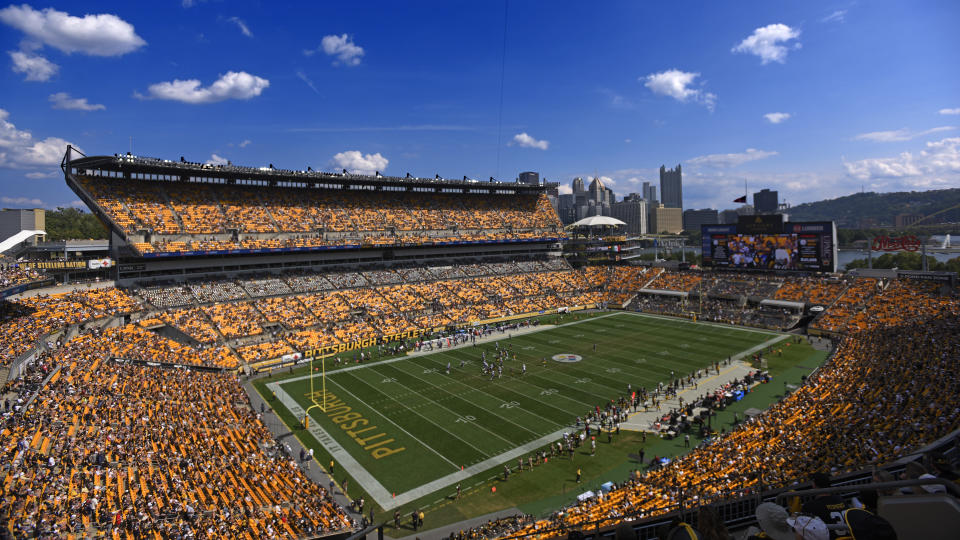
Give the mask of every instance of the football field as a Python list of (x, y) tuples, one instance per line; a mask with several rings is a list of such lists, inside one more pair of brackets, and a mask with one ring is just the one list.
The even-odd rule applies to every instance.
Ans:
[[(675, 371), (678, 376), (731, 356), (737, 357), (784, 338), (783, 334), (620, 312), (576, 320), (570, 315), (562, 324), (520, 335), (497, 334), (499, 346), (512, 352), (504, 363), (502, 378), (481, 374), (481, 356), (485, 352), (488, 363), (497, 358), (494, 341), (330, 370), (330, 358), (326, 375), (326, 411), (310, 408), (310, 433), (383, 509), (393, 508), (496, 467), (493, 473), (557, 439), (574, 425), (575, 419), (627, 392), (627, 386), (652, 388)], [(308, 375), (266, 385), (297, 419), (316, 402), (322, 402), (319, 379), (314, 379), (314, 396)]]

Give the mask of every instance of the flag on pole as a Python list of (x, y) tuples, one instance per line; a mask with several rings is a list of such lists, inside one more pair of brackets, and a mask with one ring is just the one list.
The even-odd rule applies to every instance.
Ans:
[(747, 201), (747, 196), (745, 195), (738, 198), (733, 201), (735, 203), (746, 203)]

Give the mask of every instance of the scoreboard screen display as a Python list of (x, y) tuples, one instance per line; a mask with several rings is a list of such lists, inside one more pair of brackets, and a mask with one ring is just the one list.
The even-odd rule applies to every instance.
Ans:
[(703, 265), (708, 266), (760, 270), (834, 272), (836, 267), (836, 246), (833, 240), (835, 228), (832, 222), (800, 223), (783, 223), (779, 231), (760, 233), (742, 231), (735, 225), (702, 225), (702, 247)]

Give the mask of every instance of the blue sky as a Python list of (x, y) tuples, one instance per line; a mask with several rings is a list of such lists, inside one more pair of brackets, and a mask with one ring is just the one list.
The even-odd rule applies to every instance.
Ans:
[[(866, 190), (891, 191), (960, 187), (960, 31), (960, 3), (954, 1), (870, 2), (508, 2), (406, 2), (308, 3), (280, 8), (274, 2), (184, 1), (180, 2), (0, 4), (0, 206), (13, 207), (78, 204), (59, 173), (58, 164), (68, 141), (92, 156), (127, 151), (146, 156), (291, 168), (346, 169), (402, 175), (514, 179), (519, 171), (532, 170), (567, 187), (574, 176), (601, 174), (620, 196), (638, 190), (641, 181), (657, 181), (658, 166), (684, 164), (684, 207), (727, 208), (748, 180), (750, 192), (769, 186), (793, 204)], [(506, 12), (506, 55), (502, 56)], [(501, 65), (504, 75), (501, 117)]]

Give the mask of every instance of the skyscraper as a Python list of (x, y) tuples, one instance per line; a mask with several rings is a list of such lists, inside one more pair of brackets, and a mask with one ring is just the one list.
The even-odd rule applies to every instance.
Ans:
[(666, 208), (678, 208), (682, 209), (682, 179), (681, 166), (678, 164), (675, 169), (668, 170), (662, 165), (660, 169), (660, 187), (661, 201)]
[(652, 186), (649, 182), (643, 182), (641, 195), (649, 204), (653, 204), (657, 202), (657, 190), (656, 186)]
[(581, 177), (575, 177), (572, 183), (572, 188), (574, 195), (581, 193), (585, 191), (584, 182)]

